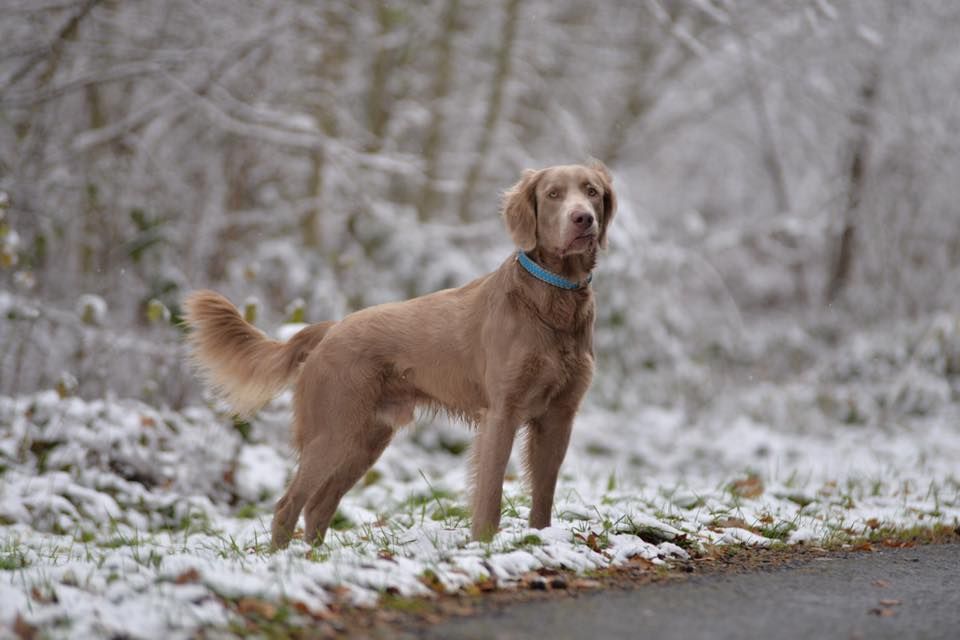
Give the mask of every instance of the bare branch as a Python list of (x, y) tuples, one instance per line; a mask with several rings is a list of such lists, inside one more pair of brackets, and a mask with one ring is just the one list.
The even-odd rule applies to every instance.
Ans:
[[(86, 0), (81, 6), (78, 11), (65, 21), (49, 44), (42, 49), (50, 55), (58, 55), (64, 44), (66, 39), (75, 32), (79, 24), (101, 0)], [(35, 55), (13, 72), (3, 84), (9, 86), (15, 85), (39, 63), (46, 59), (46, 55)]]

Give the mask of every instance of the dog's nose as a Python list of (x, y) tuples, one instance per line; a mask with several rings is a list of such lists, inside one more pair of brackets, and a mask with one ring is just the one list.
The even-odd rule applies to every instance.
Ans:
[(593, 225), (594, 217), (592, 213), (582, 210), (572, 211), (571, 218), (576, 227), (582, 230), (587, 230)]

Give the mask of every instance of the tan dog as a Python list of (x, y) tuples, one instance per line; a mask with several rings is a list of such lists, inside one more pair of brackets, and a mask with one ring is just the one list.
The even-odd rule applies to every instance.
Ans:
[(396, 429), (412, 421), (417, 405), (443, 409), (478, 427), (473, 452), (472, 535), (478, 539), (489, 539), (499, 528), (503, 478), (518, 427), (526, 425), (525, 469), (532, 492), (531, 528), (549, 527), (556, 480), (567, 448), (573, 420), (593, 375), (594, 298), (588, 282), (617, 206), (608, 170), (596, 161), (589, 166), (573, 165), (525, 171), (521, 180), (504, 195), (503, 216), (515, 244), (524, 252), (510, 257), (497, 270), (466, 285), (401, 302), (378, 305), (351, 314), (338, 322), (325, 322), (305, 328), (286, 343), (275, 342), (244, 321), (228, 300), (211, 291), (196, 291), (185, 300), (192, 355), (207, 378), (239, 414), (250, 414), (294, 381), (294, 442), (301, 455), (296, 475), (276, 507), (272, 529), (274, 547), (288, 544), (301, 510), (305, 510), (305, 539), (320, 544), (342, 497), (378, 459)]

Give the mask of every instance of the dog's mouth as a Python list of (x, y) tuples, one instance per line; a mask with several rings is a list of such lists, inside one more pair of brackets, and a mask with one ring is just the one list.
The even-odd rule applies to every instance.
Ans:
[(575, 237), (563, 248), (562, 253), (563, 255), (579, 252), (585, 250), (595, 242), (597, 238), (597, 233), (593, 231), (590, 231)]

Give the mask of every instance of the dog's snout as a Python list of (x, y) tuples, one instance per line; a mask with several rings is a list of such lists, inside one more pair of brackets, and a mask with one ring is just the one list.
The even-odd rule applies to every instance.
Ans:
[(570, 214), (572, 221), (576, 227), (582, 230), (588, 230), (593, 225), (594, 217), (592, 213), (584, 210), (576, 210)]

